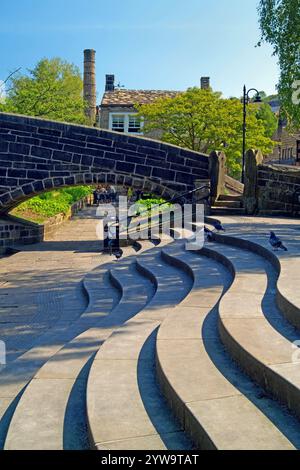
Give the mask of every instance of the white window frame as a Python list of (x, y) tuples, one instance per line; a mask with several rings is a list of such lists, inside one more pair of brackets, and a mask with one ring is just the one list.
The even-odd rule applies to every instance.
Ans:
[(113, 117), (115, 115), (120, 116), (124, 116), (124, 134), (137, 135), (143, 135), (143, 128), (144, 124), (143, 119), (141, 119), (140, 126), (140, 132), (128, 132), (129, 126), (129, 117), (131, 116), (135, 116), (139, 113), (127, 112), (110, 112), (109, 115), (109, 130), (114, 130), (112, 129)]

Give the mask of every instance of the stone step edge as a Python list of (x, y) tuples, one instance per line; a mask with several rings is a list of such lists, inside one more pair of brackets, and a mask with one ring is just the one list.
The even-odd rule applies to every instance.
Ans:
[[(163, 394), (187, 433), (192, 437), (201, 450), (216, 450), (219, 448), (217, 442), (214, 442), (213, 437), (207, 431), (194, 413), (193, 408), (188, 402), (186, 403), (180, 396), (170, 381), (160, 360), (158, 349), (159, 335), (163, 328), (164, 322), (162, 322), (158, 335), (156, 345), (156, 359), (157, 377)], [(195, 275), (193, 269), (186, 263), (182, 260), (171, 254), (162, 250), (164, 260), (170, 264), (181, 268), (195, 280)], [(241, 393), (237, 395), (241, 398), (251, 411), (256, 408), (254, 404), (248, 403), (249, 400)], [(232, 285), (228, 285), (226, 291), (222, 292), (221, 298), (222, 298)], [(286, 443), (285, 443), (284, 448), (289, 447)], [(266, 421), (269, 421), (268, 417), (265, 417)], [(176, 307), (180, 309), (180, 304)], [(199, 256), (199, 250), (197, 253)]]
[[(300, 331), (300, 307), (295, 304), (282, 293), (279, 286), (280, 283), (281, 267), (280, 261), (278, 257), (268, 249), (253, 241), (233, 236), (220, 234), (214, 232), (214, 239), (216, 242), (230, 245), (234, 247), (245, 249), (253, 252), (268, 260), (272, 265), (277, 273), (278, 277), (276, 285), (276, 302), (278, 307), (282, 314), (287, 320), (289, 322)], [(205, 217), (205, 222), (213, 228), (215, 222), (221, 222), (217, 219), (212, 217)]]
[[(154, 285), (155, 291), (152, 297), (142, 310), (135, 316), (129, 320), (124, 324), (130, 324), (131, 321), (141, 320), (143, 311), (147, 311), (148, 305), (151, 304), (151, 300), (155, 299), (155, 295), (159, 287), (159, 282), (157, 278), (153, 272), (139, 260), (139, 257), (136, 258), (135, 266), (138, 272), (142, 275), (149, 279), (150, 282)], [(93, 427), (89, 413), (87, 411), (87, 419), (88, 435), (90, 444), (92, 449), (97, 450), (99, 447), (99, 442), (94, 438), (94, 434)], [(89, 384), (92, 376), (93, 366), (94, 363), (99, 360), (99, 356), (97, 353), (94, 358), (93, 364), (91, 366), (88, 378), (87, 385), (87, 410), (89, 410), (88, 395)], [(152, 319), (148, 316), (146, 320), (154, 325), (153, 330), (159, 327), (159, 320), (154, 318)], [(161, 257), (162, 251), (161, 246), (153, 247), (152, 251), (153, 250), (157, 250)], [(173, 239), (168, 239), (164, 243), (161, 239), (161, 245), (168, 245)], [(159, 435), (157, 431), (154, 435)], [(101, 353), (101, 347), (98, 352)], [(117, 327), (114, 331), (118, 331)], [(122, 325), (119, 326), (122, 327)], [(134, 359), (131, 360), (134, 361)]]
[[(275, 399), (286, 406), (300, 419), (300, 389), (278, 372), (271, 369), (268, 364), (265, 364), (255, 357), (240, 344), (237, 341), (230, 333), (222, 320), (220, 315), (218, 326), (221, 339), (224, 345), (231, 356), (240, 366), (246, 374), (254, 380), (267, 391), (270, 392)], [(204, 255), (212, 258), (221, 263), (235, 275), (235, 270), (233, 265), (229, 259), (224, 255), (212, 249), (204, 248), (201, 250)], [(258, 246), (274, 256), (273, 254), (259, 245)]]
[(281, 266), (279, 258), (268, 249), (253, 241), (227, 235), (214, 234), (214, 238), (216, 242), (231, 245), (231, 246), (251, 251), (261, 256), (271, 263), (277, 273), (278, 277), (276, 285), (276, 303), (283, 316), (295, 327), (300, 330), (300, 308), (296, 305), (281, 292), (279, 288), (281, 271)]

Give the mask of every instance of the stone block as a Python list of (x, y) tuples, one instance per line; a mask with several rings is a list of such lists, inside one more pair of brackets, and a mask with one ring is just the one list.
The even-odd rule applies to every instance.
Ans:
[[(6, 153), (8, 152), (8, 148), (9, 144), (8, 142), (0, 141), (0, 152), (2, 153)], [(7, 159), (7, 154), (6, 157)]]
[(40, 147), (33, 146), (31, 149), (31, 155), (34, 156), (46, 159), (50, 159), (51, 158), (52, 150), (48, 148)]
[(126, 162), (117, 162), (116, 165), (116, 171), (118, 171), (130, 173), (134, 172), (135, 166), (134, 164)]
[(53, 154), (53, 160), (57, 160), (61, 161), (70, 162), (72, 161), (72, 154), (68, 152), (62, 151), (54, 151)]
[(174, 181), (175, 179), (175, 172), (170, 170), (166, 170), (158, 168), (153, 167), (152, 172), (152, 176), (156, 177), (161, 178), (164, 180)]

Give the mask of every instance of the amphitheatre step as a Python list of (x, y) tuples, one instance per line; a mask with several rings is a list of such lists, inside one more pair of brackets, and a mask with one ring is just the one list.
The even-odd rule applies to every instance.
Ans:
[[(300, 364), (299, 358), (294, 358), (293, 341), (300, 336), (287, 325), (276, 305), (276, 290), (271, 288), (272, 278), (276, 280), (276, 274), (270, 263), (265, 258), (245, 249), (238, 248), (234, 245), (241, 246), (241, 240), (229, 236), (226, 241), (232, 245), (214, 245), (206, 253), (221, 262), (233, 273), (234, 279), (231, 287), (221, 300), (219, 309), (220, 313), (219, 329), (222, 340), (230, 354), (253, 379), (284, 404), (300, 418), (300, 384), (299, 380)], [(254, 245), (245, 240), (242, 245), (251, 249)], [(260, 251), (265, 254), (266, 249)]]
[[(164, 259), (187, 270), (193, 278), (193, 287), (190, 293), (174, 310), (173, 314), (165, 319), (159, 329), (157, 341), (157, 353), (158, 375), (164, 394), (187, 431), (201, 449), (220, 449), (224, 450), (235, 449), (290, 449), (294, 446), (285, 436), (289, 437), (294, 444), (299, 445), (300, 441), (295, 438), (295, 419), (287, 415), (277, 403), (267, 398), (264, 400), (256, 398), (261, 392), (232, 362), (222, 347), (217, 330), (218, 312), (217, 305), (223, 291), (229, 287), (231, 280), (225, 269), (213, 260), (203, 257), (194, 252), (188, 252), (181, 249), (171, 247), (163, 250)], [(277, 423), (279, 430), (274, 423), (274, 414), (281, 419)]]
[[(132, 250), (128, 250), (127, 257), (121, 262), (99, 267), (88, 275), (85, 283), (90, 299), (89, 307), (79, 320), (80, 324), (85, 326), (85, 330), (62, 348), (41, 367), (27, 386), (16, 408), (9, 427), (5, 444), (5, 449), (33, 450), (76, 449), (89, 448), (86, 424), (85, 402), (86, 384), (91, 359), (103, 343), (120, 323), (136, 313), (147, 303), (153, 294), (152, 284), (130, 267), (135, 261)], [(107, 290), (107, 283), (100, 283), (107, 273), (110, 277), (110, 281), (120, 289), (122, 295), (116, 299), (111, 298), (109, 293), (103, 296), (103, 290)], [(135, 291), (139, 293), (136, 297)]]
[[(251, 218), (244, 218), (241, 220), (233, 218), (228, 219), (224, 218), (228, 234), (236, 239), (240, 240), (239, 246), (246, 247), (264, 256), (271, 262), (279, 277), (276, 288), (277, 294), (277, 303), (282, 313), (287, 319), (291, 323), (300, 330), (300, 291), (298, 287), (300, 282), (300, 240), (299, 223), (297, 219)], [(268, 240), (269, 230), (273, 230), (281, 238), (288, 248), (288, 252), (279, 251), (275, 252), (270, 246)], [(219, 238), (219, 234), (215, 237)]]
[(92, 365), (89, 376), (87, 391), (87, 406), (89, 429), (91, 444), (94, 448), (101, 450), (120, 450), (175, 449), (189, 450), (192, 445), (163, 399), (156, 381), (155, 364), (155, 339), (161, 320), (173, 312), (176, 304), (184, 298), (191, 286), (188, 276), (182, 271), (167, 265), (161, 258), (160, 249), (154, 249), (137, 259), (138, 269), (146, 275), (156, 284), (156, 294), (144, 309), (112, 334), (100, 349)]
[[(55, 354), (69, 341), (80, 334), (87, 326), (80, 324), (80, 319), (76, 314), (74, 322), (71, 322), (68, 310), (66, 312), (66, 321), (60, 320), (53, 326), (49, 325), (45, 333), (39, 335), (39, 337), (32, 341), (28, 350), (11, 361), (7, 365), (0, 368), (0, 407), (1, 411), (0, 420), (0, 448), (3, 448), (4, 443), (11, 417), (21, 395), (27, 385), (41, 367)], [(104, 282), (103, 289), (109, 287)]]

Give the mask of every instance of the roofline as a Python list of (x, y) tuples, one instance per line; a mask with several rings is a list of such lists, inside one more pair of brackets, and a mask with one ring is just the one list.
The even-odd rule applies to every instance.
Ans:
[(106, 108), (110, 107), (108, 108), (115, 107), (125, 107), (123, 108), (130, 107), (134, 107), (134, 103), (126, 104), (120, 104), (122, 103), (118, 104), (102, 104), (102, 102), (99, 106), (101, 107), (99, 108)]

